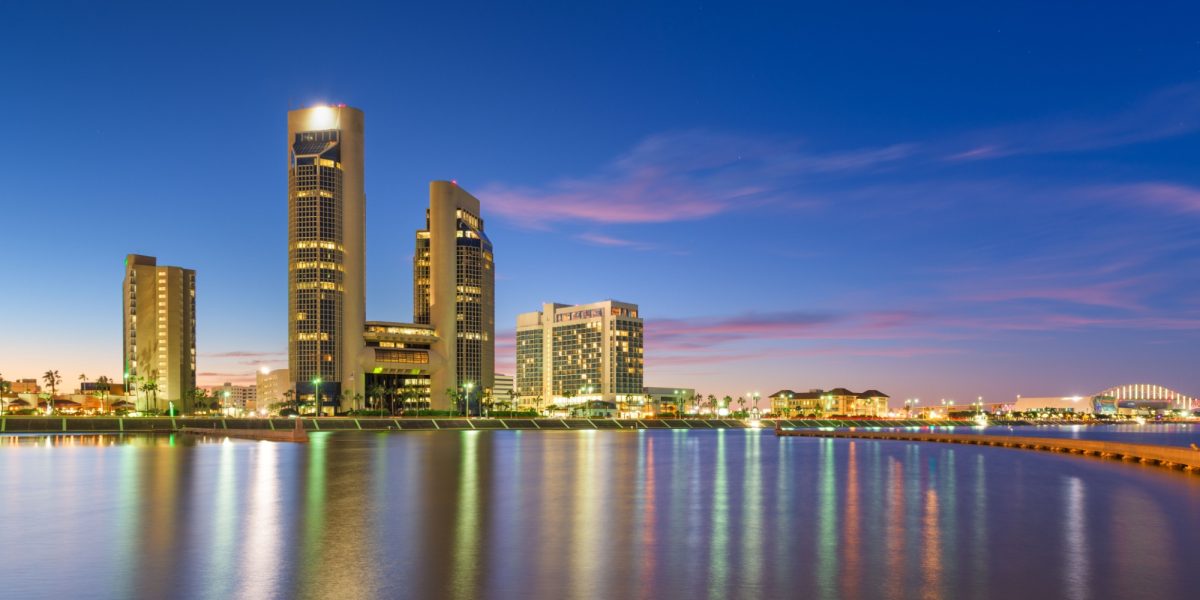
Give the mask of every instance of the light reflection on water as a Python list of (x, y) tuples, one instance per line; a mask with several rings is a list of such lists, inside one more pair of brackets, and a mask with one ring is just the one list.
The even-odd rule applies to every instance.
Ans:
[(1008, 449), (864, 440), (776, 439), (770, 432), (722, 431), (315, 433), (308, 445), (240, 441), (202, 442), (183, 436), (12, 436), (0, 438), (0, 504), (6, 518), (0, 530), (0, 574), (6, 597), (216, 598), (325, 597), (669, 598), (798, 597), (976, 598), (1045, 597), (1084, 598), (1189, 597), (1200, 581), (1193, 564), (1200, 541), (1200, 478), (1151, 467)]

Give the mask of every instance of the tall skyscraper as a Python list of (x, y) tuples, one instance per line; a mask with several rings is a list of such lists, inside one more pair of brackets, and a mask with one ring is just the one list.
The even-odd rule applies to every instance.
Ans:
[(492, 244), (485, 233), (478, 200), (453, 182), (435, 181), (430, 183), (430, 205), (427, 211), (427, 228), (417, 232), (414, 259), (414, 320), (416, 324), (431, 325), (438, 335), (431, 348), (444, 362), (444, 367), (433, 371), (430, 382), (433, 409), (453, 409), (445, 390), (452, 389), (468, 397), (472, 406), (492, 391), (494, 372), (494, 261)]
[(364, 114), (358, 109), (337, 105), (296, 110), (288, 112), (288, 200), (289, 204), (288, 277), (289, 314), (288, 319), (289, 371), (299, 397), (310, 399), (319, 391), (323, 406), (338, 406), (343, 392), (359, 393), (362, 379), (360, 365), (365, 319), (365, 257)]
[(172, 401), (178, 410), (190, 411), (196, 373), (195, 324), (195, 271), (178, 267), (157, 265), (154, 257), (131, 254), (126, 257), (123, 287), (123, 355), (125, 384), (133, 391), (148, 383), (154, 383), (158, 390), (135, 394), (139, 399), (139, 409), (166, 409)]
[(539, 397), (544, 403), (568, 404), (592, 400), (613, 402), (628, 401), (643, 396), (644, 357), (643, 352), (643, 322), (639, 315), (637, 305), (609, 300), (583, 305), (544, 304), (542, 311), (518, 314), (516, 335), (517, 353), (516, 393), (526, 402)]

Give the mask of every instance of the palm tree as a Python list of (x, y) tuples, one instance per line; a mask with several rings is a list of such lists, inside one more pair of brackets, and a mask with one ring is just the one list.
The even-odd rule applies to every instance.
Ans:
[(101, 413), (105, 412), (105, 404), (110, 390), (111, 380), (106, 376), (101, 376), (96, 379), (97, 390), (97, 394), (100, 400), (101, 406)]
[(128, 376), (126, 385), (125, 394), (128, 395), (131, 390), (134, 392), (134, 401), (136, 406), (138, 399), (138, 393), (140, 390), (140, 385), (141, 379), (138, 375), (133, 375), (129, 377)]
[(710, 413), (716, 413), (717, 407), (717, 399), (715, 395), (709, 394), (707, 397), (710, 410)]
[(193, 410), (200, 408), (202, 409), (207, 408), (208, 392), (206, 389), (197, 387), (191, 391), (192, 404)]
[[(285, 399), (285, 404), (291, 405), (291, 400), (294, 394), (293, 390), (289, 389), (285, 391), (284, 390), (283, 395)], [(298, 402), (295, 408), (297, 415), (299, 415), (299, 407)]]
[(58, 385), (62, 383), (62, 378), (57, 370), (47, 370), (42, 377), (43, 380), (50, 389), (50, 395), (47, 401), (47, 414), (51, 414), (53, 405), (54, 398)]
[(451, 387), (445, 388), (445, 393), (447, 397), (451, 402), (453, 407), (456, 413), (458, 409), (458, 404), (462, 398), (462, 394), (456, 389)]
[[(739, 395), (737, 402), (739, 405), (739, 412), (745, 417), (745, 398)], [(726, 396), (724, 401), (728, 404), (731, 400), (730, 396)]]
[(5, 405), (4, 396), (7, 392), (10, 387), (9, 383), (3, 379), (3, 375), (0, 375), (0, 414), (3, 414), (5, 411)]
[(153, 400), (152, 401), (153, 408), (156, 412), (158, 410), (157, 397), (158, 386), (155, 380), (151, 379), (147, 379), (141, 386), (142, 391), (150, 393)]
[(566, 404), (570, 405), (570, 400), (575, 396), (575, 392), (568, 390), (563, 393), (564, 400), (565, 399), (566, 400)]
[(382, 386), (377, 384), (368, 388), (367, 392), (369, 397), (375, 397), (375, 406), (381, 409), (382, 407), (382, 396), (385, 390)]

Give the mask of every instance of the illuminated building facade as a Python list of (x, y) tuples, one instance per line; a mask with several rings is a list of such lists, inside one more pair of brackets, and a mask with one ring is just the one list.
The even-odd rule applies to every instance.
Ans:
[(157, 265), (154, 257), (131, 254), (125, 258), (125, 275), (123, 285), (123, 370), (125, 381), (133, 391), (151, 383), (158, 389), (137, 394), (139, 410), (156, 409), (166, 411), (169, 403), (184, 411), (191, 410), (191, 394), (196, 381), (195, 312), (195, 271), (178, 267)]
[(212, 388), (211, 394), (214, 399), (219, 402), (223, 411), (228, 414), (237, 414), (249, 410), (254, 410), (257, 402), (257, 385), (237, 385), (227, 382), (222, 386)]
[(256, 373), (256, 396), (254, 410), (269, 409), (271, 404), (282, 403), (290, 400), (285, 393), (293, 389), (289, 369), (279, 369), (271, 370), (265, 367)]
[(889, 396), (877, 390), (869, 390), (858, 393), (839, 387), (827, 391), (820, 389), (811, 389), (805, 392), (796, 392), (789, 389), (781, 390), (769, 396), (772, 414), (782, 417), (818, 416), (834, 415), (862, 417), (877, 417), (886, 415), (889, 411), (888, 404)]
[(438, 340), (438, 335), (431, 326), (408, 323), (369, 321), (363, 335), (365, 346), (362, 361), (364, 376), (364, 393), (353, 396), (353, 408), (385, 409), (393, 411), (430, 408), (432, 374), (445, 368), (444, 361), (432, 351)]
[(1109, 388), (1096, 394), (1055, 397), (1028, 397), (1018, 396), (1010, 410), (1018, 412), (1120, 414), (1125, 415), (1145, 415), (1165, 413), (1169, 411), (1189, 411), (1198, 407), (1197, 399), (1161, 385), (1149, 384), (1127, 384)]
[(360, 355), (363, 345), (365, 314), (365, 210), (363, 142), (365, 117), (360, 110), (340, 105), (293, 110), (288, 113), (287, 153), (288, 159), (288, 343), (289, 371), (296, 393), (309, 400), (319, 390), (323, 407), (338, 406), (338, 400), (361, 391)]
[(479, 201), (452, 181), (435, 181), (430, 183), (430, 204), (426, 214), (426, 228), (417, 232), (414, 259), (414, 320), (416, 324), (429, 326), (438, 334), (430, 349), (444, 364), (444, 368), (431, 370), (431, 406), (439, 411), (453, 408), (448, 389), (469, 398), (473, 407), (494, 389), (494, 285), (495, 280), (493, 247), (485, 232)]
[(523, 401), (528, 403), (531, 398), (541, 398), (546, 404), (573, 404), (586, 401), (625, 402), (642, 398), (644, 394), (643, 324), (637, 305), (610, 300), (582, 305), (544, 304), (542, 311), (520, 314), (517, 319), (517, 370), (515, 386)]

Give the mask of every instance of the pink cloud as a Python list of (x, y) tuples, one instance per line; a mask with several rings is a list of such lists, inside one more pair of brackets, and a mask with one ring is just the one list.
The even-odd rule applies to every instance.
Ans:
[(585, 233), (577, 236), (577, 238), (591, 244), (601, 246), (627, 248), (637, 250), (650, 250), (655, 247), (651, 244), (630, 240), (622, 239), (594, 233)]
[(979, 302), (1000, 302), (1030, 300), (1048, 300), (1083, 305), (1137, 311), (1146, 308), (1142, 298), (1147, 286), (1145, 278), (1135, 278), (1097, 283), (1085, 283), (1073, 282), (1068, 277), (1056, 278), (1057, 285), (1040, 286), (1036, 285), (1030, 286), (1021, 282), (1012, 282), (1002, 287), (981, 291), (976, 291), (960, 296), (963, 300)]
[(910, 358), (924, 356), (956, 354), (962, 351), (958, 349), (947, 347), (913, 346), (880, 347), (825, 346), (811, 348), (740, 350), (723, 350), (719, 352), (676, 353), (648, 356), (646, 360), (648, 368), (671, 366), (698, 366), (737, 362), (771, 360), (781, 360), (827, 356), (836, 357), (865, 357)]
[(1200, 189), (1172, 183), (1158, 181), (1090, 188), (1090, 192), (1097, 197), (1115, 200), (1129, 204), (1141, 205), (1181, 214), (1200, 214)]

